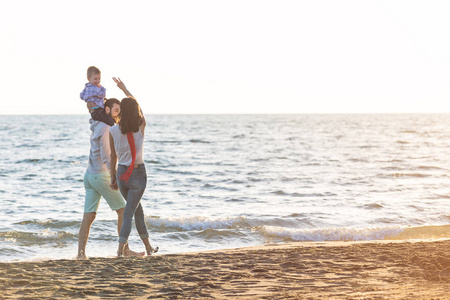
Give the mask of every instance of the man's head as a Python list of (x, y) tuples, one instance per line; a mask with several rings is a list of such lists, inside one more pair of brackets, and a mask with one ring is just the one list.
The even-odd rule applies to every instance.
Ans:
[(89, 83), (93, 85), (98, 86), (100, 85), (101, 76), (101, 72), (100, 71), (97, 67), (93, 66), (92, 66), (87, 69), (87, 78)]
[(105, 101), (104, 106), (105, 111), (117, 124), (119, 119), (118, 116), (120, 112), (120, 102), (118, 99), (114, 98), (110, 98)]

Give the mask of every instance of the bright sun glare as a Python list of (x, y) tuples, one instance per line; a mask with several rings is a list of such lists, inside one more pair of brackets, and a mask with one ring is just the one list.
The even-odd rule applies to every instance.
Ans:
[(74, 1), (70, 3), (55, 1), (24, 1), (8, 3), (8, 9), (0, 12), (0, 57), (2, 68), (1, 81), (5, 86), (3, 98), (9, 100), (3, 114), (82, 114), (87, 112), (78, 95), (86, 82), (85, 73), (88, 66), (94, 65), (102, 69), (102, 84), (107, 90), (107, 97), (123, 97), (110, 77), (120, 76), (148, 113), (313, 113), (450, 112), (449, 90), (450, 43), (447, 39), (450, 21), (447, 15), (450, 4), (444, 1), (281, 1), (204, 1), (160, 2), (132, 1), (125, 5), (110, 1)]

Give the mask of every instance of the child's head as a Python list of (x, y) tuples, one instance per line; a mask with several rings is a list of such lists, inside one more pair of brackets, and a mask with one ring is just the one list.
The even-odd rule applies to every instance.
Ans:
[(87, 78), (90, 84), (97, 86), (101, 85), (100, 84), (101, 74), (100, 70), (96, 67), (94, 66), (92, 66), (87, 69)]

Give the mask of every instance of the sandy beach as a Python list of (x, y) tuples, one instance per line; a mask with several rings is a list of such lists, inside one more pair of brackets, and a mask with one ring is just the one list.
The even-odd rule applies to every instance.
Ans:
[(450, 299), (450, 240), (422, 241), (290, 243), (238, 249), (167, 255), (158, 255), (142, 258), (91, 258), (87, 260), (59, 260), (36, 262), (0, 263), (0, 273), (1, 299), (23, 299), (76, 298), (99, 299), (109, 298), (120, 299), (149, 299), (158, 298), (179, 299), (203, 298), (229, 299)]

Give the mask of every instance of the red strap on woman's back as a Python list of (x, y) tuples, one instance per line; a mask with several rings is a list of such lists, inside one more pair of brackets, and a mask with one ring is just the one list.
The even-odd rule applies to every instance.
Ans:
[(128, 142), (131, 152), (132, 158), (132, 162), (131, 164), (126, 171), (126, 172), (119, 177), (120, 180), (125, 180), (127, 184), (128, 182), (128, 180), (131, 175), (133, 171), (136, 157), (136, 151), (133, 133), (131, 132), (127, 132), (127, 138)]

